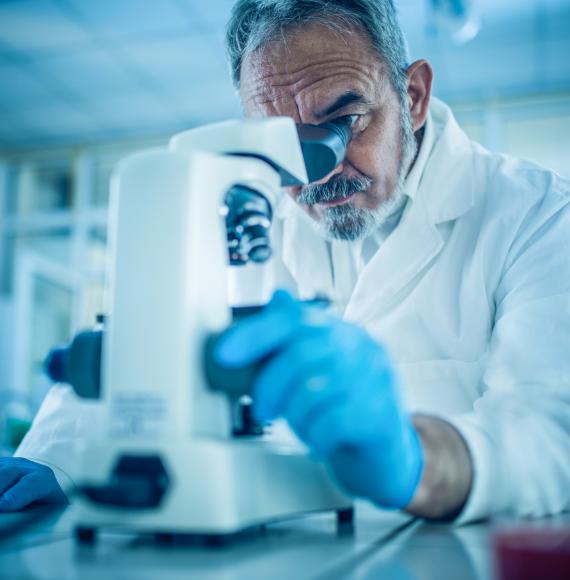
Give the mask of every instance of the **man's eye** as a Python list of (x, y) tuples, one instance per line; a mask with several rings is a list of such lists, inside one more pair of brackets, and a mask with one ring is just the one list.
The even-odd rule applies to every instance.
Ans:
[(354, 114), (350, 115), (345, 115), (339, 118), (347, 122), (348, 126), (352, 129), (356, 124), (360, 117), (360, 115)]

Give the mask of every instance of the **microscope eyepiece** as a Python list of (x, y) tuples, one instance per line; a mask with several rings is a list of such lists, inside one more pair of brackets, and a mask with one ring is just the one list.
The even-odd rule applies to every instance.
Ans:
[(303, 124), (297, 125), (297, 129), (308, 177), (310, 183), (320, 180), (328, 174), (344, 160), (347, 147), (352, 135), (352, 131), (346, 118), (342, 117), (337, 120), (319, 125)]
[(342, 142), (345, 150), (352, 136), (352, 130), (347, 117), (341, 117), (335, 120), (318, 126), (324, 129), (331, 131), (337, 135)]

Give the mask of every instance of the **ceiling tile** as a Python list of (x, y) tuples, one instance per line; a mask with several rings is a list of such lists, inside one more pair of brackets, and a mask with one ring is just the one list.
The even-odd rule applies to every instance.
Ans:
[(543, 58), (544, 62), (543, 71), (545, 81), (549, 83), (565, 84), (566, 90), (570, 90), (570, 35), (564, 37), (550, 38), (545, 41), (543, 48)]
[(565, 7), (551, 7), (547, 10), (545, 10), (545, 29), (543, 32), (550, 37), (552, 36), (568, 38), (570, 35), (570, 2), (566, 1)]
[(172, 100), (176, 111), (182, 119), (201, 119), (205, 120), (232, 118), (238, 118), (242, 116), (241, 108), (237, 97), (228, 78), (197, 84), (183, 84), (167, 87), (168, 93)]
[(5, 43), (15, 50), (32, 51), (76, 46), (88, 43), (90, 38), (88, 33), (70, 19), (50, 0), (5, 0), (0, 3), (0, 41)]
[(35, 59), (34, 66), (48, 74), (67, 87), (71, 88), (75, 92), (85, 95), (94, 89), (105, 88), (111, 88), (116, 91), (133, 92), (137, 86), (129, 70), (122, 66), (105, 49), (91, 49)]
[[(469, 96), (477, 98), (502, 94), (510, 95), (535, 83), (535, 73), (532, 47), (510, 44), (499, 47), (485, 47), (479, 50), (470, 50), (465, 47), (460, 50), (447, 52), (442, 59), (442, 63), (445, 81), (439, 84), (440, 97), (449, 98), (459, 96)], [(488, 64), (494, 62), (494, 67)], [(434, 74), (439, 74), (437, 69)]]
[(217, 78), (227, 76), (227, 71), (223, 54), (218, 54), (209, 42), (209, 38), (205, 36), (192, 36), (188, 34), (182, 37), (148, 41), (144, 43), (131, 43), (122, 45), (123, 52), (131, 61), (159, 82), (163, 82), (172, 79), (187, 79), (202, 82), (204, 78)]
[(21, 118), (10, 111), (0, 111), (0, 139), (16, 138), (22, 134), (29, 134), (30, 129)]
[(81, 111), (64, 103), (58, 105), (35, 107), (27, 109), (22, 109), (19, 113), (24, 121), (30, 126), (53, 137), (72, 136), (76, 136), (80, 137), (83, 133), (87, 133), (97, 130), (97, 121)]
[[(229, 81), (224, 57), (223, 32), (233, 0), (6, 0), (0, 0), (0, 141), (22, 142), (27, 139), (78, 140), (94, 134), (115, 138), (136, 132), (170, 132), (180, 125), (187, 126), (241, 115), (239, 104)], [(569, 0), (478, 0), (484, 19), (480, 35), (471, 43), (458, 47), (443, 37), (434, 36), (427, 13), (428, 0), (398, 0), (404, 30), (408, 33), (413, 58), (427, 57), (434, 65), (436, 94), (449, 99), (479, 98), (484, 94), (505, 95), (518, 91), (570, 90)], [(79, 97), (75, 107), (71, 99)]]
[(185, 3), (191, 13), (195, 13), (199, 22), (203, 23), (208, 25), (212, 31), (220, 31), (224, 29), (226, 24), (229, 19), (230, 13), (235, 0), (208, 0), (207, 2), (192, 0), (179, 0), (181, 4)]
[(115, 128), (139, 126), (141, 127), (154, 126), (161, 124), (169, 124), (178, 120), (175, 112), (157, 100), (153, 94), (146, 94), (141, 91), (131, 95), (111, 96), (95, 100), (90, 107), (91, 115), (105, 126)]
[(85, 19), (90, 26), (94, 27), (94, 31), (115, 36), (127, 36), (135, 34), (143, 34), (161, 32), (171, 32), (187, 30), (188, 25), (184, 14), (171, 0), (115, 0), (65, 0), (68, 4), (72, 5)]
[(412, 2), (398, 2), (397, 7), (400, 24), (410, 43), (414, 38), (423, 37), (428, 26), (428, 2), (423, 2), (419, 3), (416, 1)]
[(3, 123), (2, 121), (2, 117), (0, 117), (0, 141), (3, 141), (11, 139), (17, 138), (19, 130), (19, 128), (15, 128)]
[(543, 0), (502, 0), (498, 2), (495, 0), (477, 0), (476, 8), (478, 9), (485, 20), (501, 21), (510, 20), (515, 16), (528, 16), (536, 11), (537, 3)]
[(7, 106), (14, 108), (25, 105), (56, 102), (59, 99), (34, 76), (33, 72), (24, 65), (10, 64), (5, 62), (0, 64), (0, 107)]
[[(527, 19), (514, 20), (512, 26), (506, 27), (495, 22), (487, 24), (473, 41), (457, 47), (449, 40), (442, 38), (434, 38), (424, 46), (438, 48), (432, 53), (437, 55), (434, 64), (434, 72), (438, 96), (449, 99), (472, 97), (478, 98), (487, 95), (511, 94), (536, 83), (535, 51), (536, 43), (533, 37), (533, 22)], [(418, 55), (430, 59), (431, 54), (429, 50), (426, 54)]]

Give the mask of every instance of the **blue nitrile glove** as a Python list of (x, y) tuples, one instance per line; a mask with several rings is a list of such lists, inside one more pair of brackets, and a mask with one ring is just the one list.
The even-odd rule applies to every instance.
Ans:
[(0, 513), (18, 511), (35, 502), (45, 504), (67, 504), (68, 500), (58, 483), (52, 470), (47, 466), (19, 457), (0, 458)]
[(254, 412), (259, 420), (271, 420), (282, 416), (314, 453), (326, 460), (340, 484), (350, 493), (370, 499), (381, 507), (402, 508), (409, 503), (419, 482), (423, 465), (423, 454), (419, 439), (409, 417), (400, 405), (393, 368), (384, 349), (363, 330), (327, 313), (322, 308), (303, 306), (284, 291), (277, 291), (269, 304), (261, 313), (239, 323), (222, 337), (214, 353), (215, 360), (224, 367), (239, 368), (265, 360), (254, 385)]

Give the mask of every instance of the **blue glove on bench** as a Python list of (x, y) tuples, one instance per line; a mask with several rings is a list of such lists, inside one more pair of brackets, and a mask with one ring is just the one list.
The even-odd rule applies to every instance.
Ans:
[(33, 503), (54, 504), (67, 504), (68, 500), (58, 483), (52, 470), (46, 466), (20, 457), (0, 458), (0, 513), (18, 511)]

